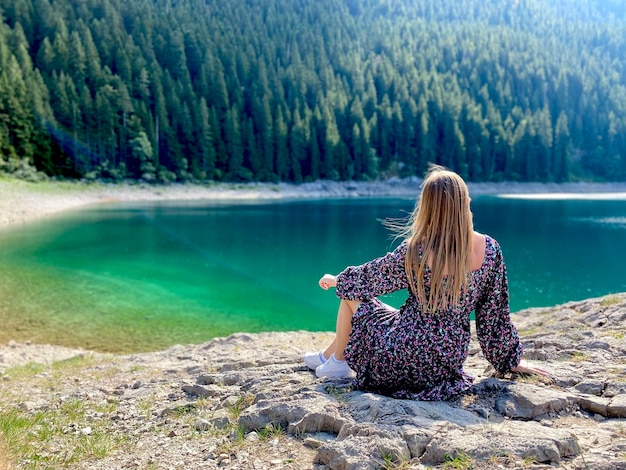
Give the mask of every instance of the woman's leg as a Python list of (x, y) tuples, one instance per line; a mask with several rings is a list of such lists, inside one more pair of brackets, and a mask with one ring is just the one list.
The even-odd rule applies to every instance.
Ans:
[(333, 352), (336, 360), (344, 360), (344, 351), (349, 340), (352, 326), (351, 323), (352, 317), (360, 305), (361, 301), (344, 300), (342, 299), (339, 306), (336, 325), (336, 335), (333, 341), (323, 353), (323, 356), (328, 360)]

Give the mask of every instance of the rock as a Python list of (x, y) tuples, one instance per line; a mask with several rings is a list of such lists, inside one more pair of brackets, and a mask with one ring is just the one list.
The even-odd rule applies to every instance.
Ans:
[(255, 442), (259, 441), (259, 436), (255, 431), (251, 431), (246, 435), (245, 440), (248, 442)]
[[(611, 382), (607, 383), (604, 391), (603, 396), (608, 397), (613, 397), (619, 394), (626, 394), (626, 383), (622, 381), (621, 383)], [(626, 377), (626, 368), (622, 372), (622, 377)]]
[(610, 344), (604, 341), (601, 341), (597, 340), (595, 341), (589, 342), (584, 345), (586, 348), (591, 349), (598, 349), (609, 350), (611, 346), (610, 345)]
[(374, 470), (382, 467), (385, 461), (387, 454), (391, 456), (391, 460), (396, 462), (409, 459), (410, 455), (407, 447), (402, 445), (395, 441), (384, 437), (378, 437), (374, 439), (362, 436), (350, 436), (345, 439), (331, 443), (319, 446), (316, 462), (325, 464), (328, 468), (335, 470)]
[(620, 394), (612, 398), (607, 406), (607, 412), (609, 416), (617, 418), (626, 418), (626, 394)]
[(211, 425), (207, 420), (203, 419), (197, 419), (194, 425), (194, 429), (197, 431), (202, 432), (207, 431), (211, 429)]
[(579, 391), (583, 393), (592, 395), (601, 396), (604, 390), (605, 386), (604, 382), (598, 381), (585, 381), (576, 385), (574, 388)]
[(317, 449), (322, 445), (328, 442), (334, 441), (336, 437), (335, 435), (329, 433), (325, 433), (319, 432), (321, 433), (315, 433), (312, 435), (310, 435), (304, 439), (303, 443), (305, 446)]
[(498, 455), (516, 455), (523, 459), (530, 459), (544, 463), (559, 463), (562, 458), (574, 456), (580, 454), (580, 448), (576, 439), (570, 432), (564, 430), (548, 429), (534, 422), (526, 423), (511, 421), (488, 428), (474, 426), (464, 429), (453, 429), (441, 435), (435, 436), (428, 445), (420, 460), (422, 463), (435, 465), (443, 463), (447, 455), (454, 449), (462, 449), (467, 454), (478, 460), (487, 460), (491, 457)]
[(349, 406), (352, 415), (356, 420), (398, 426), (409, 424), (417, 426), (429, 426), (444, 421), (463, 426), (471, 424), (485, 423), (478, 417), (472, 413), (453, 406), (446, 402), (425, 402), (406, 400), (396, 400), (369, 393), (357, 393), (352, 394)]
[(599, 397), (591, 396), (584, 396), (579, 398), (579, 404), (582, 409), (591, 413), (598, 414), (603, 417), (607, 415), (607, 408), (609, 403), (609, 399)]
[(513, 384), (508, 387), (508, 393), (499, 398), (496, 402), (496, 409), (500, 413), (511, 418), (526, 419), (533, 419), (544, 415), (551, 412), (556, 413), (560, 412), (579, 401), (574, 396), (528, 384)]
[(202, 397), (208, 397), (213, 396), (217, 393), (213, 390), (202, 386), (198, 384), (186, 384), (182, 386), (182, 390), (186, 393), (193, 396)]
[(348, 420), (342, 417), (337, 405), (328, 401), (322, 394), (308, 394), (304, 400), (299, 397), (280, 398), (275, 400), (261, 401), (243, 411), (238, 421), (240, 426), (247, 430), (255, 430), (264, 428), (268, 424), (273, 423), (293, 432), (327, 432), (338, 433), (341, 427)]
[(216, 417), (211, 419), (210, 422), (212, 426), (216, 429), (225, 429), (230, 425), (230, 421), (228, 417), (224, 416), (222, 417)]

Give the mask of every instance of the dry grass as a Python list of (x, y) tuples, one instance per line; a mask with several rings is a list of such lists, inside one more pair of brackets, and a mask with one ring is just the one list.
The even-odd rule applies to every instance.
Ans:
[(5, 448), (4, 442), (0, 442), (0, 470), (8, 470), (12, 468), (12, 466), (9, 460), (8, 459), (6, 451), (4, 450)]
[(608, 295), (601, 300), (600, 305), (603, 307), (605, 307), (621, 303), (623, 301), (621, 297), (617, 295)]

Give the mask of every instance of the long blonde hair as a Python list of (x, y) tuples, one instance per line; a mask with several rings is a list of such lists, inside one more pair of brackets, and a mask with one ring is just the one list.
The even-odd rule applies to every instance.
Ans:
[[(459, 303), (462, 291), (467, 285), (472, 250), (473, 228), (472, 216), (469, 205), (470, 200), (467, 185), (459, 175), (440, 166), (431, 165), (423, 181), (420, 197), (406, 227), (407, 249), (405, 268), (411, 290), (428, 312), (444, 309)], [(429, 294), (424, 283), (424, 275), (428, 261), (431, 273)]]

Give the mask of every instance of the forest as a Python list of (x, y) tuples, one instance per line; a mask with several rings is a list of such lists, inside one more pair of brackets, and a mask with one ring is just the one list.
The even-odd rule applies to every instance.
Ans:
[(0, 172), (27, 178), (51, 177), (151, 181), (266, 181), (363, 180), (421, 175), (431, 162), (447, 166), (471, 181), (614, 181), (626, 179), (626, 7), (622, 0), (326, 0), (0, 0)]

